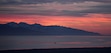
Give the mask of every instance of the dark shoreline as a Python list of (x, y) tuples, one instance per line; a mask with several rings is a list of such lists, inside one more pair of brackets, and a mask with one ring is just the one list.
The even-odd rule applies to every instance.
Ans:
[(111, 53), (111, 47), (106, 47), (108, 48), (63, 48), (49, 49), (31, 49), (17, 50), (8, 50), (0, 51), (0, 53)]

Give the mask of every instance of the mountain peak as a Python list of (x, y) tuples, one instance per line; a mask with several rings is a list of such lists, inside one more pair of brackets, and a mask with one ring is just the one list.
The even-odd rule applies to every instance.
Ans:
[(13, 26), (13, 27), (17, 26), (17, 23), (13, 22), (10, 22), (5, 25)]
[(90, 32), (78, 29), (71, 28), (67, 27), (54, 25), (50, 26), (43, 26), (39, 24), (35, 23), (36, 24), (28, 24), (24, 22), (21, 22), (18, 24), (14, 22), (10, 22), (10, 23), (4, 25), (8, 27), (6, 29), (3, 24), (3, 27), (1, 24), (0, 29), (0, 33), (1, 31), (0, 36), (2, 32), (3, 33), (2, 36), (3, 34), (5, 35), (9, 34), (8, 35), (10, 34), (11, 35), (15, 34), (13, 35), (100, 35), (100, 34), (92, 32)]
[(8, 22), (10, 23), (6, 23), (9, 24), (18, 24), (14, 22)]
[(23, 24), (28, 25), (28, 24), (24, 22), (21, 22), (17, 24)]
[(43, 26), (41, 24), (33, 23), (35, 24), (31, 24), (34, 26)]

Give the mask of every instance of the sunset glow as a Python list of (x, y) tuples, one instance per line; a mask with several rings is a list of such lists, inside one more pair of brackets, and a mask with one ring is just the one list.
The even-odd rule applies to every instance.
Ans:
[(50, 25), (57, 25), (64, 26), (68, 27), (81, 29), (89, 31), (97, 32), (103, 34), (111, 34), (111, 33), (107, 31), (111, 31), (111, 26), (110, 22), (111, 24), (111, 19), (106, 17), (109, 15), (97, 14), (90, 14), (92, 15), (87, 15), (83, 17), (71, 16), (47, 16), (33, 15), (0, 15), (0, 23), (2, 24), (10, 22), (17, 22), (17, 23), (21, 22), (25, 22), (31, 24), (37, 23), (40, 24), (47, 26)]
[(60, 0), (44, 0), (46, 1), (42, 0), (19, 0), (21, 1), (17, 0), (9, 0), (11, 1), (5, 0), (0, 0), (0, 24), (4, 24), (10, 22), (14, 22), (18, 23), (21, 22), (25, 22), (29, 24), (33, 24), (36, 23), (47, 26), (52, 25), (58, 25), (68, 27), (75, 28), (88, 31), (93, 32), (99, 33), (105, 35), (111, 35), (110, 30), (111, 32), (111, 11), (110, 9), (111, 5), (110, 0), (91, 0), (93, 1), (89, 0), (65, 0), (64, 2)]

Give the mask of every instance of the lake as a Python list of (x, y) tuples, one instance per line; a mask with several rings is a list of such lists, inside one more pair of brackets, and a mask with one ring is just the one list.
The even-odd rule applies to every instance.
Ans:
[(11, 50), (26, 49), (42, 49), (46, 48), (44, 49), (49, 48), (82, 48), (85, 47), (83, 48), (90, 47), (111, 47), (111, 36), (53, 36), (55, 35), (51, 36), (35, 36), (31, 35), (33, 36), (29, 35), (31, 36), (0, 36), (0, 50)]

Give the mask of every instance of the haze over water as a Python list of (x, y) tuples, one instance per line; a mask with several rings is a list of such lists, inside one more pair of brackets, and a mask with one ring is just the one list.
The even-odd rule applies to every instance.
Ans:
[(58, 36), (60, 35), (56, 36), (52, 35), (53, 36), (0, 36), (0, 50), (6, 50), (21, 49), (36, 49), (51, 48), (82, 48), (85, 47), (83, 48), (90, 47), (111, 47), (111, 36)]

